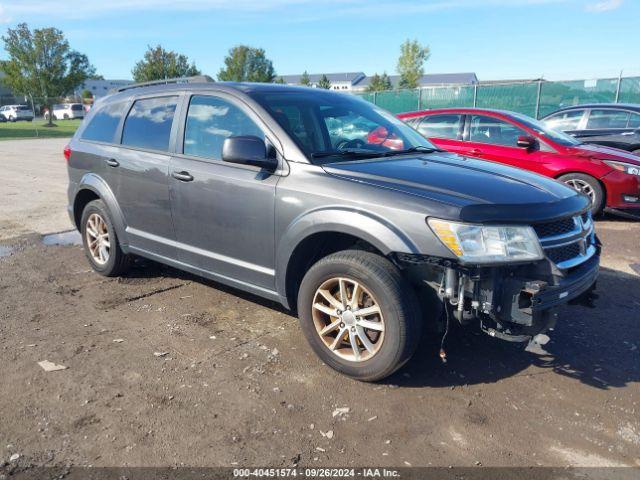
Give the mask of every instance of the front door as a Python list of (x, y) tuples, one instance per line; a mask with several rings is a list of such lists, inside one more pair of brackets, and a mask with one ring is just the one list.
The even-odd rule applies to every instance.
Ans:
[(177, 236), (178, 260), (192, 267), (228, 279), (271, 290), (275, 289), (274, 267), (275, 263), (274, 240), (275, 190), (279, 177), (257, 167), (223, 162), (221, 157), (223, 142), (229, 136), (254, 135), (269, 142), (255, 114), (231, 96), (220, 95), (194, 95), (188, 101), (182, 146), (172, 158), (170, 166), (170, 189), (173, 217)]
[(545, 173), (544, 162), (545, 152), (537, 148), (529, 150), (517, 146), (517, 140), (519, 136), (532, 136), (527, 132), (513, 124), (502, 119), (485, 115), (469, 115), (468, 141), (464, 142), (464, 155), (481, 159), (497, 162), (543, 174)]

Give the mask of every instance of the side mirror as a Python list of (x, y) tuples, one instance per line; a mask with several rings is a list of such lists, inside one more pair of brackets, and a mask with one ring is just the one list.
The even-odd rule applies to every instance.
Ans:
[(277, 168), (277, 159), (269, 157), (264, 140), (254, 136), (233, 136), (225, 139), (223, 144), (222, 153), (222, 160), (226, 162), (256, 166), (273, 171)]
[(517, 138), (517, 146), (529, 150), (533, 149), (536, 146), (537, 142), (535, 138), (531, 136), (526, 135), (522, 135)]

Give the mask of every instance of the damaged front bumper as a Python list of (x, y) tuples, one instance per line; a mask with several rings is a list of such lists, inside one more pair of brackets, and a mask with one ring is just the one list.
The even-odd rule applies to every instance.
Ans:
[(599, 270), (600, 246), (596, 241), (594, 253), (584, 262), (570, 268), (560, 269), (549, 259), (523, 265), (477, 266), (465, 266), (446, 260), (421, 255), (397, 254), (396, 261), (415, 283), (425, 284), (434, 289), (445, 308), (445, 319), (451, 316), (463, 325), (477, 321), (484, 332), (491, 336), (513, 342), (527, 342), (556, 326), (558, 307), (570, 303), (591, 303)]

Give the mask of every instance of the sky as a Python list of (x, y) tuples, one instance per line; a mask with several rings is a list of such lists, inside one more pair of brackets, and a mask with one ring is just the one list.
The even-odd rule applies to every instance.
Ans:
[[(352, 72), (394, 74), (401, 43), (406, 39), (415, 39), (431, 48), (431, 55), (425, 66), (425, 73), (475, 72), (480, 80), (543, 78), (551, 80), (564, 80), (603, 77), (640, 74), (640, 0), (261, 0), (0, 0), (0, 35), (24, 21), (32, 28), (55, 27), (63, 31), (73, 48), (87, 55), (99, 74), (108, 79), (130, 79), (133, 65), (143, 57), (148, 45), (158, 45), (187, 55), (203, 73), (216, 76), (229, 49), (238, 43), (264, 48), (278, 74)], [(0, 60), (7, 57), (1, 49)]]

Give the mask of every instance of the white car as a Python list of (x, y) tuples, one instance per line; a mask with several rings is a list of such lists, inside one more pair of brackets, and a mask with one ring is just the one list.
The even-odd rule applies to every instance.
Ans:
[[(85, 112), (84, 106), (80, 103), (67, 103), (65, 104), (57, 104), (53, 106), (53, 116), (54, 120), (65, 119), (69, 119), (84, 118)], [(46, 120), (48, 117), (48, 112), (44, 114)]]
[(1, 107), (0, 108), (0, 116), (5, 120), (11, 121), (13, 122), (21, 120), (28, 121), (32, 121), (34, 117), (33, 110), (29, 107), (25, 105), (6, 105)]

